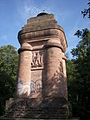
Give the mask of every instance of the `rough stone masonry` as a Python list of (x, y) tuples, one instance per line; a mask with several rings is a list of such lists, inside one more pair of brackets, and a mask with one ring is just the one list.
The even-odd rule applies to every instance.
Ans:
[(21, 46), (19, 50), (18, 49), (19, 56), (18, 75), (17, 86), (17, 90), (16, 97), (7, 101), (6, 114), (6, 116), (16, 118), (20, 117), (25, 118), (67, 118), (69, 114), (68, 109), (68, 102), (66, 72), (66, 64), (65, 66), (66, 58), (64, 53), (65, 53), (67, 46), (67, 42), (66, 40), (64, 31), (62, 27), (58, 25), (55, 19), (53, 14), (43, 13), (41, 13), (34, 17), (27, 20), (27, 24), (19, 31), (18, 35), (18, 39)]

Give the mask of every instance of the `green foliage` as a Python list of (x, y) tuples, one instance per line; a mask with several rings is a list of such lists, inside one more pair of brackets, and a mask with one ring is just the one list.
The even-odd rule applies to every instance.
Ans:
[(70, 59), (67, 63), (67, 75), (68, 83), (69, 97), (70, 103), (71, 101), (73, 115), (76, 116), (80, 117), (82, 119), (80, 120), (85, 120), (90, 118), (90, 31), (87, 29), (83, 29), (83, 30), (79, 32), (81, 33), (77, 32), (76, 33), (77, 37), (80, 37), (81, 40), (76, 47), (77, 48), (72, 49), (72, 52), (71, 52), (74, 57), (76, 57), (76, 59), (70, 61)]
[(87, 8), (82, 11), (81, 12), (83, 16), (83, 17), (88, 16), (89, 19), (90, 17), (90, 0), (89, 0), (88, 4), (88, 8)]
[[(72, 52), (72, 55), (77, 57), (78, 58), (82, 58), (82, 59), (86, 57), (87, 57), (87, 53), (90, 46), (90, 31), (86, 28), (87, 29), (83, 29), (82, 31), (79, 30), (74, 34), (81, 38), (81, 40), (76, 47), (77, 48), (73, 48), (71, 54)], [(79, 32), (78, 33), (78, 31), (79, 31)]]
[(16, 80), (17, 69), (18, 61), (18, 57), (17, 53), (16, 48), (10, 45), (6, 46), (4, 46), (0, 47), (0, 115), (2, 115), (4, 113), (5, 109), (5, 104), (6, 100), (10, 99), (9, 98), (14, 96), (15, 89), (16, 85), (15, 86)]

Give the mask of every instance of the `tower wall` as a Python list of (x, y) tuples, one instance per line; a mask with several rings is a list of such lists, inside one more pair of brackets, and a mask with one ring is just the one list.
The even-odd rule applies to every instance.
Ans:
[[(19, 41), (21, 48), (18, 50), (19, 54), (19, 61), (17, 87), (17, 95), (13, 102), (8, 101), (9, 106), (11, 106), (11, 112), (12, 111), (9, 115), (13, 117), (18, 117), (39, 118), (67, 118), (68, 116), (68, 102), (66, 72), (66, 67), (65, 62), (66, 60), (65, 53), (67, 46), (67, 44), (64, 31), (57, 23), (55, 19), (53, 14), (41, 14), (36, 17), (32, 18), (31, 18), (27, 20), (27, 24), (19, 31), (18, 36)], [(7, 107), (7, 110), (10, 109), (10, 107)], [(16, 107), (13, 108), (12, 105)]]

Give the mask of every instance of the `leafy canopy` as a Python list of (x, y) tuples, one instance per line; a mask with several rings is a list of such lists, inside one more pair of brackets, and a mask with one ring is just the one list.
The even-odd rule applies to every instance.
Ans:
[(18, 55), (15, 47), (11, 46), (12, 45), (9, 45), (5, 46), (1, 46), (0, 49), (0, 114), (1, 116), (4, 112), (5, 108), (5, 104), (6, 100), (7, 100), (11, 97), (14, 97), (14, 95), (16, 84), (15, 86), (16, 82), (17, 69), (18, 61)]

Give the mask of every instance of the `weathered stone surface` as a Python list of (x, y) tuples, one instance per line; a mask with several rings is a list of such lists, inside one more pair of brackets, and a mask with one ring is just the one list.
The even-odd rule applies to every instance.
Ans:
[(62, 97), (67, 99), (67, 83), (66, 78), (64, 74), (64, 69), (65, 69), (64, 67), (66, 66), (63, 66), (62, 51), (57, 45), (56, 47), (56, 43), (54, 47), (54, 41), (53, 44), (52, 43), (51, 45), (49, 40), (49, 44), (47, 44), (45, 52), (44, 66), (45, 66), (43, 73), (43, 81), (44, 93), (43, 91), (44, 95), (42, 95), (46, 98), (44, 99), (48, 99), (49, 97), (54, 98), (58, 96), (58, 97)]
[(55, 99), (57, 98), (50, 100), (52, 101), (46, 102), (48, 101), (44, 101), (44, 102), (38, 99), (35, 99), (31, 98), (33, 99), (23, 98), (18, 98), (13, 100), (15, 101), (13, 102), (12, 102), (7, 111), (6, 112), (5, 116), (3, 117), (12, 118), (31, 118), (36, 119), (34, 118), (39, 119), (47, 119), (52, 118), (50, 119), (63, 118), (67, 118), (68, 114), (69, 114), (67, 101), (64, 100), (66, 99), (59, 98)]
[(16, 98), (12, 101), (8, 101), (9, 108), (8, 106), (7, 109), (6, 116), (14, 118), (16, 117), (27, 118), (47, 118), (67, 118), (69, 114), (68, 103), (67, 91), (66, 70), (66, 66), (65, 64), (66, 58), (64, 54), (66, 50), (67, 46), (66, 38), (65, 37), (64, 30), (59, 26), (54, 18), (54, 14), (45, 14), (41, 16), (40, 15), (36, 17), (28, 19), (27, 23), (18, 34), (18, 37), (21, 47), (18, 52), (19, 52), (19, 64), (18, 71), (17, 90), (17, 94)]

